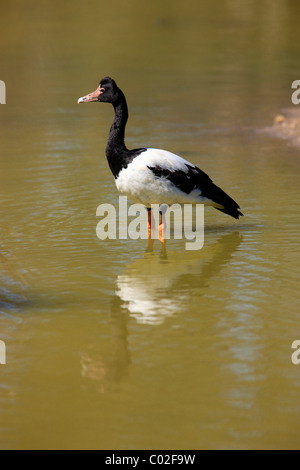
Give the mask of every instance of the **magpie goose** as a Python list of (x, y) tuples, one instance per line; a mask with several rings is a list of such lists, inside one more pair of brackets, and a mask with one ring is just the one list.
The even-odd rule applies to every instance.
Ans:
[(127, 196), (132, 202), (144, 204), (148, 211), (148, 228), (151, 229), (151, 204), (168, 205), (175, 203), (200, 203), (212, 206), (218, 210), (237, 219), (243, 215), (239, 210), (239, 205), (221, 189), (213, 183), (209, 176), (193, 164), (177, 155), (165, 150), (150, 148), (139, 148), (131, 150), (127, 149), (125, 143), (125, 128), (128, 118), (128, 109), (125, 96), (112, 78), (106, 77), (101, 80), (96, 91), (78, 99), (78, 103), (97, 102), (104, 102), (113, 104), (115, 114), (113, 123), (111, 127), (106, 147), (106, 155), (118, 189), (123, 194)]

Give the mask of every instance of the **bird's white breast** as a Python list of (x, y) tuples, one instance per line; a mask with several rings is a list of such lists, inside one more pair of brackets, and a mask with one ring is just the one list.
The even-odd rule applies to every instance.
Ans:
[(116, 184), (119, 191), (130, 199), (133, 203), (140, 203), (148, 207), (152, 204), (172, 204), (177, 202), (181, 203), (194, 201), (199, 198), (199, 191), (195, 194), (188, 195), (173, 185), (170, 181), (163, 177), (158, 177), (147, 167), (157, 167), (171, 171), (179, 171), (188, 173), (188, 169), (185, 165), (195, 166), (180, 157), (170, 152), (158, 149), (148, 149), (138, 156), (129, 164), (127, 168), (123, 169), (116, 180)]

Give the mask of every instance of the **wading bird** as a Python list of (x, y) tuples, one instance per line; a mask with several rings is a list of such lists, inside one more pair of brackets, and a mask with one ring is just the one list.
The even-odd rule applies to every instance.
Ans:
[[(118, 190), (133, 202), (142, 204), (148, 209), (148, 228), (151, 232), (152, 219), (151, 214), (151, 204), (166, 205), (192, 203), (200, 203), (211, 206), (237, 219), (243, 215), (239, 210), (239, 205), (221, 189), (213, 183), (209, 176), (193, 164), (177, 155), (165, 150), (150, 148), (140, 148), (129, 150), (125, 144), (125, 129), (128, 118), (128, 109), (125, 96), (112, 78), (106, 77), (101, 80), (96, 91), (78, 99), (78, 103), (99, 102), (111, 103), (114, 108), (115, 114), (113, 123), (111, 127), (106, 147), (106, 154), (109, 165), (114, 177)], [(164, 230), (164, 221), (162, 216), (160, 231)]]

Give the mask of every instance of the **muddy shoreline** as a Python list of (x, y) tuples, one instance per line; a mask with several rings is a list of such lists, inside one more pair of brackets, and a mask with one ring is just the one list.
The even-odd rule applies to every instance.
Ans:
[(281, 113), (275, 116), (274, 120), (272, 125), (265, 128), (261, 130), (271, 136), (286, 140), (289, 145), (300, 148), (300, 108), (296, 108), (287, 108), (283, 109)]

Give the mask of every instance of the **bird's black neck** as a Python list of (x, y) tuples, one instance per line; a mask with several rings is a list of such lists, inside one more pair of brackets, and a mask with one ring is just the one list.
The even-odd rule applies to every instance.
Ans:
[(147, 150), (146, 148), (128, 150), (125, 145), (125, 128), (128, 118), (128, 110), (125, 97), (121, 90), (119, 90), (118, 99), (113, 104), (115, 112), (115, 116), (110, 131), (106, 147), (106, 154), (109, 166), (116, 180), (120, 172), (127, 167), (133, 160), (135, 158), (143, 152)]
[(114, 120), (110, 130), (106, 148), (106, 156), (110, 164), (111, 159), (121, 152), (127, 150), (125, 144), (125, 128), (128, 118), (128, 110), (126, 100), (123, 93), (120, 89), (118, 99), (113, 105), (115, 112)]

